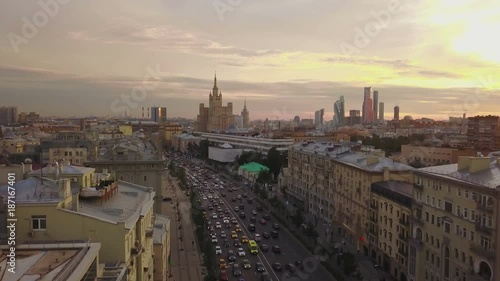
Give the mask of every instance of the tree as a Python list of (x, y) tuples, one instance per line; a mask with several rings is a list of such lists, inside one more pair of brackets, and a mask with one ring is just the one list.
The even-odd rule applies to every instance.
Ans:
[(209, 153), (208, 154), (209, 150), (210, 143), (208, 140), (204, 139), (202, 140), (201, 140), (198, 147), (199, 149), (198, 153), (199, 153), (200, 158), (205, 160), (208, 159)]
[(304, 222), (304, 219), (302, 211), (299, 209), (297, 209), (295, 214), (291, 216), (292, 222), (298, 229)]
[(268, 152), (266, 161), (265, 161), (270, 170), (270, 171), (274, 176), (274, 178), (277, 178), (281, 170), (281, 168), (283, 164), (283, 157), (276, 147), (272, 147)]
[(270, 171), (261, 170), (258, 175), (257, 182), (262, 183), (270, 183), (272, 180), (272, 175)]

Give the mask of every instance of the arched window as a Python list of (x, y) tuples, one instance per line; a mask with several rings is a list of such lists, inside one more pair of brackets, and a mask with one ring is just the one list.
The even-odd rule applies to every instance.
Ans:
[(417, 228), (416, 231), (416, 239), (420, 241), (422, 241), (422, 230), (419, 228)]

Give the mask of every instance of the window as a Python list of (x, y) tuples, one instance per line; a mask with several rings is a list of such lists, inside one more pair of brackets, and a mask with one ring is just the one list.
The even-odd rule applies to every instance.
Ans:
[(426, 203), (429, 204), (430, 204), (430, 197), (428, 194), (426, 197)]
[(476, 218), (475, 211), (473, 210), (471, 210), (471, 218), (470, 216), (471, 221), (473, 221), (474, 222)]
[(470, 234), (470, 240), (473, 241), (474, 241), (474, 233), (475, 235), (474, 231), (471, 231)]
[(466, 190), (464, 192), (464, 197), (467, 199), (469, 199), (469, 192), (470, 191)]
[(462, 231), (464, 232), (462, 232), (463, 238), (465, 238), (466, 240), (467, 236), (467, 229), (464, 227)]
[(488, 227), (492, 227), (493, 224), (492, 221), (493, 220), (492, 216), (488, 216)]
[(445, 227), (445, 231), (446, 233), (450, 233), (451, 229), (451, 225), (450, 223), (445, 221), (444, 223)]
[(439, 248), (440, 248), (440, 241), (437, 237), (436, 242), (436, 247)]
[(456, 206), (456, 215), (460, 217), (461, 215), (461, 207), (460, 206)]
[(435, 206), (435, 199), (437, 198), (433, 197), (432, 196), (432, 200), (431, 205), (434, 206)]
[(145, 175), (144, 177), (144, 181), (147, 181), (147, 177)]
[(464, 207), (463, 215), (465, 219), (468, 219), (468, 208), (466, 208)]
[(441, 199), (438, 199), (437, 202), (437, 208), (441, 209), (442, 208), (441, 203)]
[(451, 214), (453, 206), (451, 202), (449, 202), (445, 201), (445, 211), (450, 212)]
[(427, 211), (425, 214), (425, 218), (426, 222), (429, 222), (429, 214)]
[(435, 216), (433, 214), (431, 217), (431, 224), (435, 224), (434, 223)]
[(461, 189), (457, 189), (457, 196), (460, 197), (462, 196), (462, 192)]
[(32, 230), (36, 231), (37, 230), (46, 230), (46, 216), (44, 215), (35, 215), (31, 217), (32, 225)]
[(461, 227), (458, 225), (456, 225), (456, 234), (459, 235), (460, 235), (461, 231), (460, 233)]

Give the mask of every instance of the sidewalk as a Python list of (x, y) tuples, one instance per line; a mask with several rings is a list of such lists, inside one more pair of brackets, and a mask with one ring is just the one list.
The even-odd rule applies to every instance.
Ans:
[(170, 241), (171, 241), (169, 273), (167, 280), (172, 281), (202, 281), (203, 279), (201, 268), (202, 264), (197, 244), (194, 226), (191, 217), (191, 206), (189, 197), (185, 196), (184, 192), (180, 188), (176, 179), (171, 177), (167, 171), (167, 196), (172, 197), (172, 201), (168, 203), (163, 203), (162, 208), (162, 213), (171, 218), (171, 232)]

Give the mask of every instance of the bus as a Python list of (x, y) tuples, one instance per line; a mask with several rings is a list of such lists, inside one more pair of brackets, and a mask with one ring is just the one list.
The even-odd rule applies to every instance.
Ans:
[(251, 240), (250, 239), (248, 243), (249, 249), (251, 254), (258, 254), (258, 246), (256, 242), (257, 241)]

